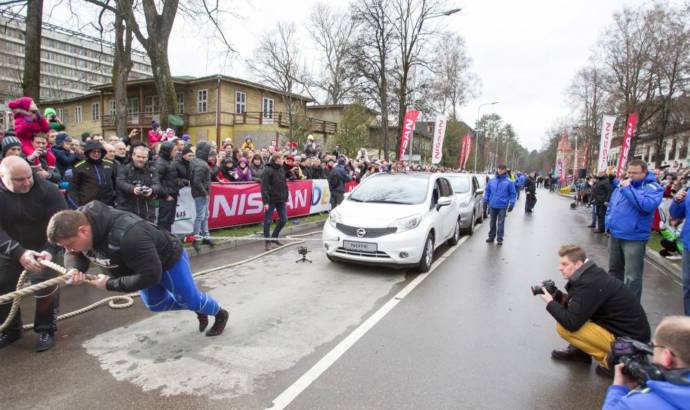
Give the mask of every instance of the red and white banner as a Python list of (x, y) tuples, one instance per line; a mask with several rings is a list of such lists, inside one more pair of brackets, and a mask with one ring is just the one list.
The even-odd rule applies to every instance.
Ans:
[(465, 136), (466, 142), (466, 148), (464, 154), (464, 156), (462, 162), (462, 169), (466, 169), (467, 163), (469, 158), (472, 151), (472, 138), (469, 134)]
[(419, 115), (419, 111), (408, 111), (405, 115), (403, 121), (403, 125), (401, 129), (401, 139), (400, 143), (398, 159), (401, 160), (406, 151), (411, 138), (412, 133), (414, 132), (415, 124)]
[(608, 166), (608, 157), (613, 136), (613, 130), (617, 116), (604, 115), (602, 119), (602, 123), (601, 136), (599, 150), (599, 156), (597, 170), (598, 173), (606, 170)]
[(458, 168), (461, 169), (463, 168), (463, 161), (465, 157), (465, 153), (467, 148), (467, 136), (464, 136), (461, 141), (461, 147), (459, 151), (458, 162)]
[(432, 164), (437, 164), (441, 162), (443, 153), (442, 149), (446, 130), (447, 122), (447, 116), (443, 115), (438, 115), (435, 122), (432, 153)]
[(638, 113), (630, 113), (628, 117), (621, 149), (619, 161), (616, 173), (616, 177), (619, 178), (621, 174), (627, 163), (631, 142), (635, 129), (638, 119)]
[[(211, 186), (209, 206), (209, 229), (218, 229), (242, 225), (260, 223), (264, 216), (261, 192), (261, 187), (259, 183), (240, 184), (227, 184), (213, 183)], [(330, 193), (327, 180), (288, 181), (289, 195), (287, 205), (287, 212), (289, 218), (330, 211)], [(189, 188), (182, 188), (179, 196), (175, 222), (172, 228), (173, 234), (188, 234), (193, 232), (193, 224), (196, 214), (194, 201)], [(346, 193), (352, 191), (357, 184), (354, 180), (345, 184)], [(273, 218), (277, 218), (276, 212)]]
[(559, 181), (562, 185), (565, 181), (565, 176), (564, 172), (565, 172), (562, 159), (558, 158), (556, 164), (556, 171), (559, 178)]

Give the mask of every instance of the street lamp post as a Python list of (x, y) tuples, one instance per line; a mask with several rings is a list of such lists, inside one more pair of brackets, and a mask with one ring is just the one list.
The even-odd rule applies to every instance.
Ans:
[(494, 102), (484, 103), (480, 104), (478, 108), (477, 114), (477, 118), (475, 124), (475, 151), (474, 156), (473, 173), (477, 173), (477, 154), (479, 146), (478, 128), (479, 126), (478, 124), (480, 117), (479, 118), (481, 108), (482, 106), (491, 105), (495, 105), (499, 103), (501, 101), (492, 101)]

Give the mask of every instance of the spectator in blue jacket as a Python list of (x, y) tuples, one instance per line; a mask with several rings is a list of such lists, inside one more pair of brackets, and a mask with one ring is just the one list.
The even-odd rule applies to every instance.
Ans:
[(483, 200), (489, 206), (490, 222), (490, 229), (487, 243), (493, 243), (494, 239), (497, 238), (497, 244), (502, 245), (504, 237), (504, 224), (506, 213), (512, 211), (516, 200), (516, 193), (515, 184), (508, 178), (506, 166), (501, 164), (497, 168), (496, 176), (489, 181), (485, 190)]
[(521, 190), (523, 189), (527, 178), (522, 172), (518, 172), (517, 175), (515, 182), (516, 188), (516, 198), (519, 199)]
[(74, 164), (80, 160), (79, 156), (73, 152), (71, 138), (64, 132), (59, 132), (56, 138), (55, 145), (51, 147), (52, 152), (56, 159), (56, 167), (59, 172), (61, 177), (64, 178), (67, 170), (72, 168)]
[[(687, 194), (687, 190), (684, 189), (677, 193), (669, 209), (671, 217), (678, 220), (684, 220), (690, 212), (690, 198)], [(685, 315), (690, 316), (690, 252), (682, 251), (683, 298)], [(686, 222), (683, 226), (680, 237), (684, 250), (690, 249), (690, 224)]]
[[(616, 365), (613, 384), (609, 388), (603, 406), (603, 410), (623, 410), (646, 409), (663, 410), (690, 409), (690, 385), (671, 381), (647, 381), (645, 386), (636, 386), (636, 382), (622, 373), (623, 364)], [(653, 363), (667, 370), (684, 371), (686, 379), (690, 364), (690, 317), (672, 316), (663, 319), (656, 330), (652, 345), (654, 352), (652, 359)]]
[(652, 220), (655, 211), (662, 201), (663, 189), (657, 182), (655, 174), (648, 171), (647, 165), (644, 161), (635, 159), (628, 164), (627, 173), (628, 177), (620, 182), (611, 197), (605, 219), (605, 224), (611, 235), (609, 239), (609, 273), (623, 282), (640, 300), (642, 291), (642, 281), (646, 244), (650, 236)]

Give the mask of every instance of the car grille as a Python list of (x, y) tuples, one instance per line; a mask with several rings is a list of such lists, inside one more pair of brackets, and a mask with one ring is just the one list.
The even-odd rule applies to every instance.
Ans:
[(392, 259), (389, 255), (384, 252), (379, 251), (375, 252), (358, 251), (350, 250), (346, 249), (342, 247), (336, 248), (336, 253), (344, 254), (348, 255), (368, 257), (382, 259)]
[[(337, 223), (336, 228), (340, 231), (349, 236), (364, 238), (375, 238), (383, 236), (397, 232), (397, 227), (379, 228), (369, 228), (355, 227), (343, 224)], [(359, 229), (364, 229), (367, 233), (363, 236), (358, 236), (357, 231)]]

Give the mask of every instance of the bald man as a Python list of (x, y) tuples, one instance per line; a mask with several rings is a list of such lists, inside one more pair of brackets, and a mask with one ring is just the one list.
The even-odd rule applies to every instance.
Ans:
[[(38, 262), (43, 259), (51, 260), (58, 254), (59, 248), (48, 243), (46, 235), (46, 228), (51, 217), (56, 213), (67, 208), (63, 197), (56, 186), (40, 178), (34, 179), (31, 168), (23, 158), (13, 156), (4, 159), (0, 164), (0, 294), (5, 294), (15, 290), (19, 276), (24, 269), (30, 271), (32, 284), (55, 277), (55, 273), (46, 269)], [(38, 294), (36, 300), (35, 331), (38, 335), (36, 351), (41, 352), (54, 347), (59, 295), (58, 288), (49, 288)], [(0, 334), (0, 349), (9, 345), (22, 337), (22, 327), (21, 312), (18, 312), (9, 327)], [(11, 304), (2, 304), (0, 308), (0, 323), (4, 322), (10, 310)]]

